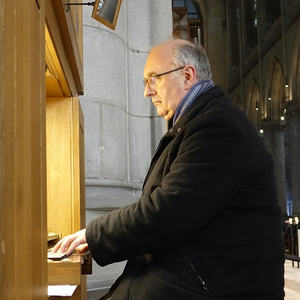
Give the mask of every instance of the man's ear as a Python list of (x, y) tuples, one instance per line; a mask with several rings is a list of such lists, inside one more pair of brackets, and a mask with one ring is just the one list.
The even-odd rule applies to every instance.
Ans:
[(192, 65), (187, 65), (184, 69), (184, 82), (185, 90), (189, 90), (198, 80), (196, 76), (196, 71), (194, 66)]

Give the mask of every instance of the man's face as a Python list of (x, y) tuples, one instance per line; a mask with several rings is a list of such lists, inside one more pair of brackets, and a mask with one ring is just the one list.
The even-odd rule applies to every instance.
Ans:
[(157, 78), (150, 78), (152, 76), (166, 72), (175, 69), (172, 65), (172, 49), (170, 45), (163, 44), (156, 47), (150, 52), (144, 70), (144, 78), (149, 79), (145, 87), (144, 96), (152, 98), (152, 102), (156, 107), (158, 115), (165, 118), (167, 121), (172, 118), (180, 101), (182, 100), (186, 93), (184, 86), (184, 76), (183, 69), (162, 76)]

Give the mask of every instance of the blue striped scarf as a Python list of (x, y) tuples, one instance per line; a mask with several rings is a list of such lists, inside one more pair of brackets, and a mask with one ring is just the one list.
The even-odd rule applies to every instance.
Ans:
[(202, 94), (214, 86), (214, 82), (210, 80), (201, 80), (197, 82), (196, 82), (181, 101), (180, 102), (176, 110), (175, 114), (173, 118), (173, 126), (177, 120), (183, 115), (186, 110), (197, 98), (200, 94)]

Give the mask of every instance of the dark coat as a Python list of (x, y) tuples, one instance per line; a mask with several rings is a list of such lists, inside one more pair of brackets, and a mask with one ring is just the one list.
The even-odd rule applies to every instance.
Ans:
[(283, 299), (283, 251), (281, 238), (280, 211), (277, 201), (274, 183), (272, 159), (256, 129), (243, 113), (228, 100), (220, 87), (215, 86), (196, 100), (188, 110), (162, 138), (154, 156), (144, 183), (142, 194), (136, 203), (114, 211), (89, 223), (87, 227), (87, 240), (93, 257), (99, 265), (104, 265), (128, 259), (124, 272), (111, 289), (112, 300), (217, 299), (256, 300)]

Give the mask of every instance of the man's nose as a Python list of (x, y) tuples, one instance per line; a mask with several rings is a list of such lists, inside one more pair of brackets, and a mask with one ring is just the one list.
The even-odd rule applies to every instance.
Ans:
[(144, 90), (144, 97), (147, 98), (151, 97), (156, 94), (155, 89), (152, 87), (151, 87), (149, 83), (147, 83)]

